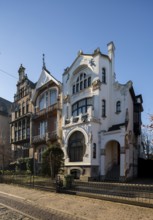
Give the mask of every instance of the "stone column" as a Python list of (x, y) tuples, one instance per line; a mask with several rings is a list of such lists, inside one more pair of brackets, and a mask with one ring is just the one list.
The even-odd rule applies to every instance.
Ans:
[(124, 146), (120, 148), (120, 180), (124, 180), (125, 178), (125, 166), (126, 162), (125, 153), (125, 147)]
[(105, 165), (106, 153), (105, 149), (101, 149), (100, 156), (101, 154), (101, 161), (100, 165), (101, 163), (100, 171), (101, 169), (100, 176), (101, 174), (101, 179), (104, 179), (105, 177), (105, 173), (106, 175), (105, 170)]

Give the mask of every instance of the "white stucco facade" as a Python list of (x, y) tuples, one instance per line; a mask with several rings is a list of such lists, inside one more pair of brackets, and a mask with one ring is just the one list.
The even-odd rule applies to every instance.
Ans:
[(62, 116), (63, 120), (62, 125), (63, 135), (63, 149), (65, 156), (65, 169), (68, 174), (72, 173), (77, 178), (88, 179), (89, 177), (94, 178), (105, 178), (111, 174), (113, 178), (126, 179), (135, 176), (137, 168), (137, 158), (139, 143), (142, 103), (137, 103), (137, 97), (134, 92), (133, 86), (131, 80), (124, 85), (120, 84), (115, 78), (114, 60), (115, 58), (115, 47), (112, 41), (107, 45), (108, 51), (108, 55), (102, 54), (99, 48), (95, 50), (93, 54), (85, 54), (81, 51), (79, 52), (77, 57), (70, 67), (66, 69), (63, 75), (63, 109)]

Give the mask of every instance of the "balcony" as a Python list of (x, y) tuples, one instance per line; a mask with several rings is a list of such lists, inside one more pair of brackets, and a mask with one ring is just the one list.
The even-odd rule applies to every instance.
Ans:
[(58, 136), (57, 137), (57, 132), (55, 129), (54, 131), (45, 133), (46, 134), (41, 135), (37, 135), (32, 137), (32, 143), (35, 144), (44, 143), (48, 141), (53, 141), (57, 140)]
[(41, 110), (37, 109), (37, 110), (34, 116), (34, 119), (38, 118), (47, 114), (51, 112), (56, 111), (59, 109), (59, 105), (57, 103), (53, 105), (48, 107)]
[(32, 143), (41, 143), (46, 141), (46, 134), (42, 135), (37, 135), (32, 137)]
[(91, 116), (87, 113), (85, 114), (80, 114), (79, 116), (75, 116), (67, 119), (65, 119), (65, 126), (72, 125), (79, 123), (83, 123), (94, 122), (100, 123), (100, 119), (94, 118), (96, 117)]

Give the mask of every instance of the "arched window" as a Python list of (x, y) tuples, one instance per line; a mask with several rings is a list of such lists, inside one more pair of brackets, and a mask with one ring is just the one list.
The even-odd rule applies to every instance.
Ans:
[(83, 99), (77, 102), (72, 105), (72, 116), (77, 116), (82, 113), (83, 114), (87, 113), (89, 107), (92, 106), (92, 98), (87, 98)]
[(79, 131), (77, 131), (73, 133), (70, 137), (68, 143), (68, 155), (71, 163), (72, 162), (78, 162), (83, 161), (83, 156), (85, 152), (85, 140), (84, 135)]
[(76, 81), (72, 86), (72, 94), (74, 94), (83, 90), (91, 86), (91, 76), (87, 76), (86, 73), (81, 73), (78, 77)]
[(122, 102), (118, 101), (116, 103), (116, 113), (120, 113), (121, 111), (121, 103)]
[(95, 160), (96, 157), (96, 152), (97, 154), (96, 150), (97, 151), (96, 147), (96, 143), (94, 143), (93, 146), (93, 157)]
[(103, 99), (102, 102), (102, 117), (106, 117), (106, 100)]
[(102, 68), (102, 83), (106, 83), (106, 69), (104, 68)]

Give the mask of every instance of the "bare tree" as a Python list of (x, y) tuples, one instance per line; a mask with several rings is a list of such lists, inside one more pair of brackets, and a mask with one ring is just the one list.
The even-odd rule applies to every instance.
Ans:
[(147, 159), (148, 159), (152, 158), (153, 154), (153, 115), (149, 115), (149, 119), (150, 123), (147, 125), (142, 125), (142, 145), (145, 156), (146, 154)]

